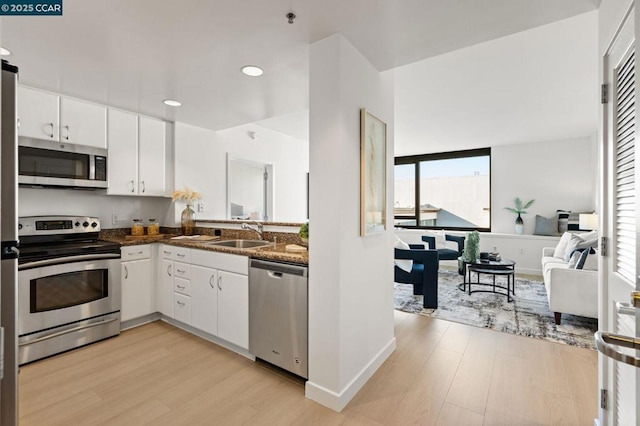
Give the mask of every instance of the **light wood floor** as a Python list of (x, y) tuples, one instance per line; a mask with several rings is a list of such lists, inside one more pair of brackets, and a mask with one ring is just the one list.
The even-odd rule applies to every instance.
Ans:
[(124, 332), (118, 337), (23, 367), (20, 374), (20, 425), (87, 425), (102, 424), (125, 425), (215, 425), (240, 424), (263, 425), (413, 425), (592, 425), (597, 412), (597, 352), (482, 329), (406, 313), (395, 312), (397, 349), (342, 413), (336, 413), (304, 398), (304, 384), (162, 322), (157, 322)]

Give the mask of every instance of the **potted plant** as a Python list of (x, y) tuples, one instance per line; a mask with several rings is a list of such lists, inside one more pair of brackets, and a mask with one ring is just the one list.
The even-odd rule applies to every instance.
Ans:
[(309, 231), (309, 224), (308, 222), (306, 223), (301, 225), (299, 232), (299, 235), (304, 245), (308, 245)]
[(479, 257), (480, 249), (479, 243), (480, 235), (478, 231), (473, 231), (468, 233), (465, 241), (465, 246), (463, 252), (463, 260), (468, 263), (473, 263), (477, 261)]
[(515, 222), (515, 230), (517, 234), (523, 234), (523, 221), (520, 214), (527, 214), (526, 208), (527, 209), (533, 205), (536, 199), (532, 199), (525, 203), (518, 197), (514, 197), (514, 203), (515, 207), (505, 207), (505, 209), (509, 211), (518, 215)]

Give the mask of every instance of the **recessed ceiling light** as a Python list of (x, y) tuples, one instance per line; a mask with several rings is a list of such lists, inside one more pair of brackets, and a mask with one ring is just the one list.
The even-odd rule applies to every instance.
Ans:
[(181, 102), (175, 100), (169, 99), (167, 99), (163, 101), (164, 104), (170, 106), (177, 107), (182, 105)]
[(245, 75), (249, 76), (256, 77), (263, 75), (263, 70), (259, 67), (251, 65), (249, 65), (242, 67), (242, 71)]
[(11, 55), (11, 52), (7, 49), (3, 47), (0, 47), (0, 56), (7, 56)]

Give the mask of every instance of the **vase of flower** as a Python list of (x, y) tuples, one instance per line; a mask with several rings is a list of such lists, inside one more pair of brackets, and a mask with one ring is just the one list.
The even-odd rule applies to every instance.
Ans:
[(183, 200), (186, 202), (186, 206), (181, 215), (181, 230), (183, 235), (190, 236), (195, 234), (195, 212), (193, 209), (193, 205), (195, 201), (202, 199), (202, 194), (187, 187), (182, 188), (184, 189), (174, 191), (172, 199), (174, 201)]
[(526, 214), (527, 212), (526, 210), (534, 204), (535, 200), (533, 199), (525, 203), (517, 196), (514, 200), (514, 207), (505, 207), (505, 209), (509, 211), (518, 215), (515, 222), (515, 230), (516, 234), (523, 234), (523, 220), (520, 214)]
[(187, 204), (185, 209), (182, 211), (181, 218), (181, 229), (183, 235), (188, 236), (194, 235), (195, 227), (195, 212), (192, 208), (191, 204)]
[(521, 235), (523, 232), (523, 221), (520, 214), (519, 212), (515, 222), (515, 233)]

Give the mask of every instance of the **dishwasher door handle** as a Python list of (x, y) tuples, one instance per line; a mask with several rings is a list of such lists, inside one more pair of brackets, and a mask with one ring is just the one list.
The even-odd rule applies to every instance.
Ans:
[(281, 272), (272, 271), (268, 271), (267, 273), (270, 278), (278, 279), (282, 279), (283, 277), (283, 273)]

